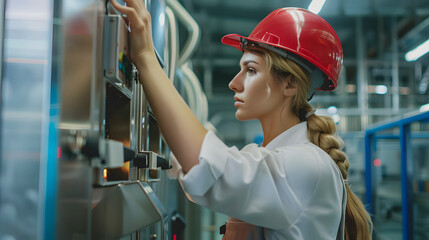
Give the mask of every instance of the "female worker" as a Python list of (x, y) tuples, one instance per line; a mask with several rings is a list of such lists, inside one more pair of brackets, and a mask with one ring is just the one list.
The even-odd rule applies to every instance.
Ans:
[(347, 179), (348, 161), (337, 138), (333, 136), (336, 126), (330, 118), (315, 115), (307, 100), (311, 97), (316, 89), (332, 90), (336, 87), (342, 60), (342, 49), (338, 37), (329, 24), (317, 15), (302, 9), (292, 8), (277, 9), (260, 22), (248, 37), (232, 34), (225, 36), (222, 42), (244, 51), (240, 63), (241, 70), (228, 85), (235, 93), (236, 118), (240, 120), (258, 119), (262, 126), (264, 136), (262, 147), (250, 143), (240, 151), (234, 147), (228, 147), (210, 131), (206, 131), (175, 90), (159, 65), (153, 47), (151, 32), (150, 16), (142, 0), (126, 0), (127, 6), (123, 6), (112, 0), (114, 7), (124, 14), (131, 27), (131, 59), (139, 71), (140, 80), (166, 141), (182, 167), (180, 178), (184, 190), (192, 201), (230, 216), (226, 226), (225, 239), (303, 239), (307, 240), (322, 239), (370, 239), (372, 224), (361, 202), (344, 183)]

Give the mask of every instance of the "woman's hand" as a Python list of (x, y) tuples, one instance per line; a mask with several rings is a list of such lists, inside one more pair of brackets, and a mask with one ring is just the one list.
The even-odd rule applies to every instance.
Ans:
[(130, 57), (139, 72), (139, 79), (152, 110), (166, 142), (182, 166), (182, 170), (186, 173), (199, 162), (198, 158), (202, 143), (207, 132), (183, 100), (169, 80), (159, 63), (154, 52), (151, 30), (151, 21), (150, 15), (143, 4), (143, 0), (124, 0), (128, 6), (123, 6), (117, 3), (116, 0), (110, 0), (114, 7), (121, 13), (126, 15), (125, 21), (129, 22), (131, 29), (130, 37), (131, 41)]
[(141, 61), (145, 59), (141, 56), (152, 56), (156, 57), (154, 51), (152, 38), (151, 21), (151, 17), (149, 13), (145, 7), (143, 0), (123, 0), (128, 6), (124, 6), (120, 4), (115, 0), (110, 0), (113, 6), (122, 14), (127, 15), (124, 18), (127, 23), (129, 23), (131, 31), (130, 34), (130, 60), (138, 67), (142, 65)]

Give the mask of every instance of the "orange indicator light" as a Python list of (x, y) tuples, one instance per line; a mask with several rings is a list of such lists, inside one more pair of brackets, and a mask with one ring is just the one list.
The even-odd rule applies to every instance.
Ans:
[(107, 169), (103, 169), (103, 178), (106, 179), (107, 177)]

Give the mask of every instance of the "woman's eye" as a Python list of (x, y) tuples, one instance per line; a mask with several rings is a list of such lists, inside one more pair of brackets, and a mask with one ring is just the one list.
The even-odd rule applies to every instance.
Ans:
[(248, 73), (253, 74), (257, 72), (252, 68), (248, 68), (247, 71)]

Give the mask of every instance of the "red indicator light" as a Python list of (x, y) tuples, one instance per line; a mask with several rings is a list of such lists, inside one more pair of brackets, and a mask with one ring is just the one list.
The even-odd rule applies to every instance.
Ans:
[(378, 167), (381, 166), (381, 162), (382, 163), (380, 159), (375, 159), (373, 163), (374, 165), (374, 166)]
[(58, 147), (57, 150), (57, 158), (60, 159), (62, 155), (62, 151), (61, 147)]
[(173, 240), (177, 240), (177, 235), (175, 234), (173, 234)]

